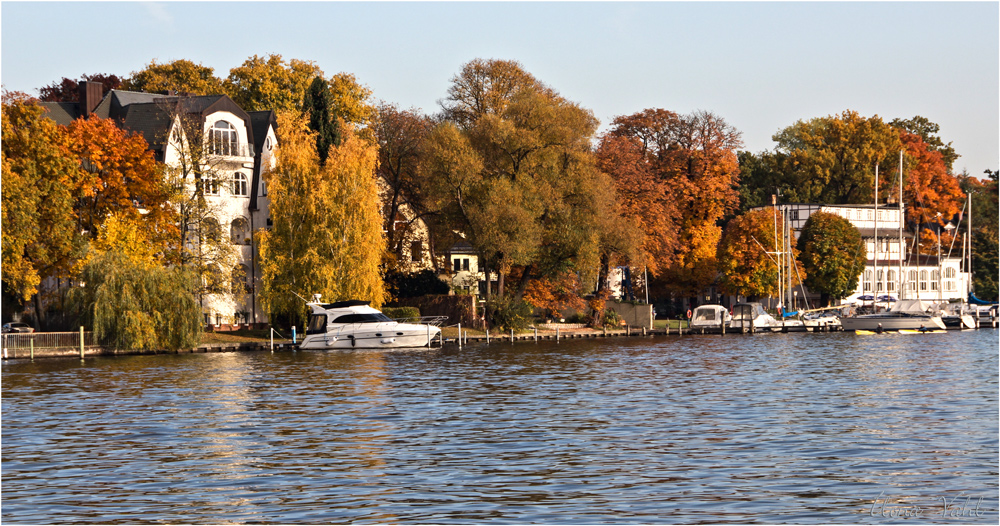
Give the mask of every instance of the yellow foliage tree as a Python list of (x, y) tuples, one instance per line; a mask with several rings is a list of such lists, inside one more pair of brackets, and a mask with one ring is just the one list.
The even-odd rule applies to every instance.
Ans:
[(374, 171), (377, 163), (376, 146), (360, 139), (351, 129), (346, 130), (341, 145), (331, 149), (326, 164), (320, 167), (314, 135), (303, 117), (293, 112), (281, 112), (278, 117), (280, 137), (277, 168), (264, 176), (269, 190), (273, 228), (260, 236), (260, 261), (263, 280), (262, 303), (272, 316), (287, 316), (298, 322), (304, 321), (304, 305), (296, 296), (322, 295), (324, 301), (357, 299), (370, 301), (375, 308), (381, 306), (386, 296), (379, 266), (385, 247)]

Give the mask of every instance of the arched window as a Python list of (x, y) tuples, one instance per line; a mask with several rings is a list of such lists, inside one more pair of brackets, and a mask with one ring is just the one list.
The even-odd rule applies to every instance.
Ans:
[(926, 270), (920, 270), (920, 283), (919, 290), (924, 291), (928, 290), (927, 278), (928, 280), (928, 274)]
[(915, 291), (917, 287), (918, 275), (917, 270), (910, 270), (908, 273), (909, 290)]
[(236, 171), (231, 182), (231, 191), (234, 196), (248, 196), (248, 180), (245, 174)]
[(236, 128), (230, 123), (223, 120), (215, 122), (210, 131), (211, 149), (213, 153), (219, 155), (237, 155), (238, 149), (238, 134)]
[(871, 270), (865, 271), (864, 275), (864, 279), (863, 290), (866, 291), (872, 291), (872, 284), (873, 274)]
[(939, 286), (939, 282), (941, 277), (941, 274), (939, 270), (936, 269), (931, 271), (931, 278), (930, 282), (931, 286), (931, 290), (938, 290)]
[(231, 224), (231, 229), (230, 231), (232, 243), (240, 245), (249, 244), (250, 239), (249, 236), (249, 225), (247, 219), (241, 216), (233, 220)]
[(952, 279), (956, 277), (956, 272), (954, 268), (952, 267), (947, 267), (944, 274), (945, 278)]
[(887, 273), (887, 291), (892, 292), (896, 291), (896, 271), (890, 269)]

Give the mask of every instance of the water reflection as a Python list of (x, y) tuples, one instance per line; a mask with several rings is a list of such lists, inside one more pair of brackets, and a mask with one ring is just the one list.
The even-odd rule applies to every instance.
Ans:
[(923, 339), (898, 336), (865, 339), (852, 334), (720, 336), (478, 346), (437, 350), (166, 355), (7, 363), (3, 364), (3, 520), (10, 523), (297, 522), (467, 523), (472, 521), (569, 523), (732, 522), (873, 522), (870, 507), (883, 490), (894, 505), (939, 505), (941, 496), (965, 492), (985, 498), (990, 515), (964, 520), (997, 521), (997, 332), (977, 331)]

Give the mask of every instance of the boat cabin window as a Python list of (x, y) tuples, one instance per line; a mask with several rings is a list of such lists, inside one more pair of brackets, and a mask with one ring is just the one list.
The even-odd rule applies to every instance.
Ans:
[(307, 330), (307, 335), (312, 334), (323, 334), (326, 332), (327, 316), (326, 314), (311, 314)]
[(341, 324), (356, 323), (379, 323), (393, 321), (382, 313), (354, 313), (337, 317), (333, 323)]

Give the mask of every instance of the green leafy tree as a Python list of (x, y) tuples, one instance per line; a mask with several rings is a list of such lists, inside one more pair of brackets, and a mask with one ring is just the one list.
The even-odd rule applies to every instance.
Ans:
[(72, 288), (69, 301), (80, 314), (84, 325), (92, 327), (96, 337), (102, 345), (115, 349), (142, 350), (177, 350), (194, 348), (198, 343), (201, 332), (200, 309), (192, 291), (197, 278), (194, 274), (180, 267), (167, 268), (156, 257), (155, 248), (133, 217), (111, 215), (102, 227), (80, 274), (84, 286)]
[(341, 146), (332, 149), (326, 164), (320, 167), (315, 138), (303, 116), (284, 111), (278, 117), (280, 137), (277, 168), (265, 174), (271, 201), (272, 229), (259, 234), (260, 258), (263, 286), (261, 301), (272, 317), (286, 317), (300, 324), (305, 320), (305, 306), (296, 295), (307, 297), (318, 293), (327, 301), (356, 299), (370, 301), (376, 308), (384, 302), (386, 295), (379, 267), (385, 245), (381, 224), (374, 173), (377, 157), (376, 148), (346, 129)]
[[(884, 168), (896, 166), (899, 152), (902, 147), (898, 132), (878, 116), (866, 118), (851, 109), (840, 114), (800, 121), (772, 136), (778, 144), (776, 149), (782, 161), (781, 170), (786, 178), (793, 179), (799, 201), (832, 204), (865, 204), (873, 202), (876, 163)], [(892, 190), (888, 184), (879, 187), (887, 195)]]
[(185, 59), (180, 59), (171, 62), (161, 64), (153, 61), (144, 69), (134, 73), (122, 83), (122, 89), (129, 91), (137, 91), (153, 93), (171, 90), (180, 93), (195, 95), (206, 95), (229, 94), (222, 80), (214, 75), (214, 69)]
[(810, 291), (821, 294), (821, 302), (825, 305), (829, 305), (829, 299), (843, 299), (856, 290), (866, 261), (866, 253), (859, 231), (849, 221), (834, 214), (822, 212), (814, 212), (807, 220), (798, 241), (802, 264), (807, 276), (804, 282)]
[(79, 161), (71, 155), (65, 131), (43, 115), (45, 110), (32, 98), (22, 93), (4, 92), (2, 104), (2, 174), (3, 188), (2, 211), (2, 250), (3, 284), (5, 290), (25, 301), (33, 298), (36, 316), (41, 328), (45, 328), (46, 303), (38, 287), (42, 280), (49, 277), (68, 277), (74, 262), (82, 252), (85, 240), (80, 231), (73, 208), (76, 201), (79, 175)]
[[(985, 173), (988, 179), (984, 180), (964, 174), (961, 181), (962, 189), (971, 195), (973, 211), (972, 217), (973, 225), (972, 257), (973, 289), (978, 298), (998, 302), (998, 274), (1000, 266), (1000, 215), (998, 208), (1000, 197), (1000, 190), (998, 190), (998, 171), (986, 170)], [(959, 225), (964, 229), (965, 225)]]
[(593, 276), (599, 264), (600, 243), (609, 224), (603, 217), (616, 214), (613, 198), (599, 190), (613, 187), (610, 179), (598, 169), (589, 145), (598, 125), (591, 112), (567, 100), (523, 70), (518, 62), (478, 59), (464, 65), (461, 72), (454, 77), (443, 105), (445, 120), (430, 135), (426, 164), (432, 199), (436, 205), (432, 209), (452, 218), (450, 223), (462, 231), (478, 252), (487, 273), (497, 271), (500, 297), (505, 295), (505, 280), (514, 268), (523, 269), (513, 294), (514, 299), (519, 301), (529, 281), (570, 268)]
[(314, 77), (322, 77), (323, 71), (313, 62), (295, 59), (286, 62), (280, 54), (272, 54), (265, 57), (251, 56), (240, 66), (231, 69), (225, 83), (233, 100), (247, 111), (301, 111), (306, 93)]
[(313, 79), (305, 95), (304, 104), (304, 110), (308, 116), (310, 129), (316, 134), (317, 151), (320, 163), (324, 165), (330, 152), (330, 148), (340, 144), (340, 130), (337, 120), (333, 114), (333, 100), (327, 83), (322, 77), (318, 76)]

